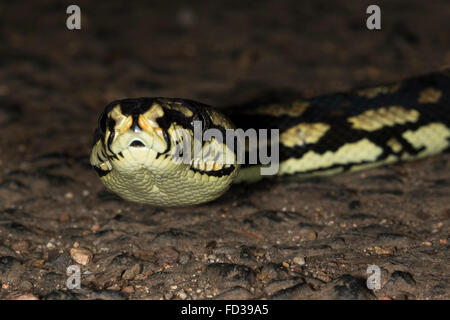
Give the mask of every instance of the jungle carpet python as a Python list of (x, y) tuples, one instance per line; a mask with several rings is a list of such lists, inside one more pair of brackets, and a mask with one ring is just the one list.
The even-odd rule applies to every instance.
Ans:
[(404, 160), (413, 160), (450, 150), (450, 70), (446, 70), (407, 79), (401, 82), (298, 100), (287, 103), (273, 103), (226, 109), (222, 113), (204, 104), (179, 98), (142, 98), (118, 100), (108, 104), (100, 117), (98, 127), (95, 131), (90, 161), (106, 188), (127, 200), (160, 206), (181, 206), (211, 201), (224, 193), (232, 182), (260, 180), (260, 165), (239, 164), (236, 160), (236, 150), (216, 139), (199, 143), (203, 150), (208, 147), (211, 155), (230, 154), (234, 160), (225, 164), (214, 157), (188, 163), (176, 161), (171, 156), (182, 139), (177, 130), (182, 129), (192, 138), (194, 130), (194, 122), (201, 123), (203, 131), (213, 128), (223, 132), (227, 129), (279, 129), (279, 169), (277, 175), (295, 175), (302, 177), (333, 174), (363, 169)]

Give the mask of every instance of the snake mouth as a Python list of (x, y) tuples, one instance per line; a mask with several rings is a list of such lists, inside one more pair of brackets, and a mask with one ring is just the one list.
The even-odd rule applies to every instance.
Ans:
[(129, 143), (130, 148), (131, 147), (146, 147), (146, 146), (141, 140), (135, 139), (133, 140)]

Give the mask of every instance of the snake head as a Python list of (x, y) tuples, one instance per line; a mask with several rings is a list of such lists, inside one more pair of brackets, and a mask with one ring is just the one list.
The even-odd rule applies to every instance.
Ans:
[[(203, 132), (207, 129), (214, 129), (220, 133), (233, 126), (228, 119), (204, 105), (188, 100), (164, 98), (140, 98), (118, 100), (109, 104), (100, 116), (97, 129), (94, 134), (94, 145), (92, 149), (90, 161), (107, 188), (128, 200), (152, 204), (167, 205), (193, 204), (217, 197), (227, 189), (239, 170), (236, 160), (236, 154), (225, 144), (216, 139), (203, 141)], [(195, 137), (196, 127), (200, 123), (201, 140)], [(195, 146), (200, 146), (201, 155), (200, 160), (195, 155)], [(218, 155), (225, 155), (226, 163), (219, 159)]]
[(138, 166), (143, 164), (168, 152), (170, 145), (170, 138), (165, 130), (163, 130), (157, 120), (165, 115), (164, 108), (154, 99), (125, 99), (115, 101), (106, 106), (98, 121), (98, 126), (94, 134), (94, 144), (91, 156), (91, 163), (100, 175), (106, 174), (115, 166), (121, 168), (121, 160), (125, 159), (127, 166)]

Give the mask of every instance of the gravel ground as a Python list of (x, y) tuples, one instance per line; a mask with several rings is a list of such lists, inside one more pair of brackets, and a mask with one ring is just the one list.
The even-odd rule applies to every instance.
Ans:
[[(0, 298), (17, 299), (424, 299), (449, 299), (450, 155), (443, 155), (412, 163), (403, 163), (363, 172), (305, 181), (286, 179), (234, 187), (221, 198), (209, 204), (175, 209), (157, 208), (126, 202), (106, 191), (90, 167), (88, 158), (93, 131), (99, 114), (107, 103), (118, 98), (142, 96), (174, 96), (194, 99), (219, 107), (242, 103), (270, 92), (295, 92), (304, 97), (397, 79), (435, 70), (450, 63), (450, 7), (446, 1), (376, 1), (382, 7), (382, 31), (370, 31), (365, 28), (367, 1), (297, 1), (155, 2), (77, 1), (82, 11), (82, 30), (70, 31), (65, 28), (67, 1), (0, 2)], [(368, 265), (380, 266), (382, 289), (373, 291), (366, 288)], [(68, 290), (66, 270), (72, 264), (81, 268), (81, 289)]]

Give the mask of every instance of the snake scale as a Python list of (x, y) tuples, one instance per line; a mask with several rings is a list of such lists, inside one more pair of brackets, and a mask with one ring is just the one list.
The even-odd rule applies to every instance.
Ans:
[[(210, 157), (185, 162), (175, 161), (174, 152), (182, 153), (194, 148), (196, 121), (202, 125), (202, 133), (211, 128), (223, 133), (230, 129), (279, 129), (277, 176), (288, 175), (307, 177), (359, 170), (399, 161), (418, 159), (450, 150), (450, 70), (445, 70), (410, 78), (399, 82), (325, 95), (283, 103), (257, 104), (239, 108), (224, 109), (223, 113), (211, 107), (191, 100), (175, 98), (142, 98), (117, 100), (108, 104), (99, 119), (98, 127), (95, 131), (90, 161), (105, 186), (126, 200), (160, 206), (179, 206), (196, 204), (213, 200), (223, 194), (233, 182), (249, 182), (261, 179), (261, 164), (238, 163), (236, 147), (231, 147), (225, 142), (215, 138), (200, 142), (201, 152), (208, 148)], [(231, 156), (232, 161), (223, 162), (218, 157), (221, 153)], [(251, 148), (247, 143), (245, 148), (246, 156)], [(180, 128), (187, 136), (178, 134)], [(189, 141), (188, 145), (179, 142)]]

